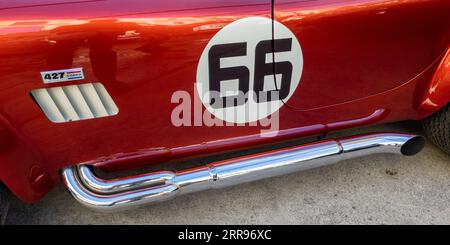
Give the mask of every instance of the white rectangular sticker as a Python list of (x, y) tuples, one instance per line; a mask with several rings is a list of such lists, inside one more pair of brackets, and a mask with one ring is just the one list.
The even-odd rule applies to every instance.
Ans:
[(66, 82), (71, 81), (80, 80), (84, 79), (83, 68), (72, 68), (74, 69), (55, 70), (51, 71), (47, 71), (41, 72), (41, 76), (45, 84), (60, 82)]

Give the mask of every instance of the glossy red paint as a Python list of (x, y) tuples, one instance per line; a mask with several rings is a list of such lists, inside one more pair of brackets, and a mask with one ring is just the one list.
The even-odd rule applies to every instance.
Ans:
[(424, 93), (423, 97), (419, 97), (421, 102), (418, 111), (418, 119), (423, 119), (437, 111), (449, 103), (450, 99), (450, 47), (449, 47), (444, 57), (436, 70), (436, 71), (430, 82), (425, 90), (420, 90), (420, 92)]
[[(341, 103), (384, 92), (402, 85), (412, 79), (425, 70), (444, 52), (449, 42), (445, 38), (448, 33), (450, 1), (424, 1), (420, 0), (398, 1), (308, 1), (277, 0), (275, 6), (275, 19), (288, 27), (296, 34), (302, 45), (304, 60), (304, 70), (301, 81), (301, 87), (289, 102), (291, 106), (297, 107), (301, 110), (307, 110)], [(322, 5), (317, 2), (328, 2)]]
[[(315, 1), (275, 0), (275, 18), (290, 28), (298, 36), (304, 55), (304, 68), (299, 87), (289, 103), (300, 108), (296, 111), (283, 106), (280, 111), (280, 133), (274, 137), (260, 137), (261, 127), (176, 127), (171, 124), (171, 113), (177, 104), (171, 103), (171, 95), (178, 90), (184, 90), (194, 96), (197, 62), (206, 44), (223, 26), (243, 17), (254, 16), (271, 17), (271, 0), (201, 0), (143, 1), (99, 0), (73, 1), (49, 0), (43, 1), (22, 0), (18, 1), (1, 1), (0, 6), (0, 120), (2, 126), (0, 144), (4, 146), (0, 155), (0, 179), (22, 200), (30, 202), (37, 200), (59, 181), (59, 170), (63, 167), (83, 162), (94, 164), (108, 170), (128, 169), (154, 163), (194, 157), (264, 144), (356, 126), (418, 118), (420, 114), (417, 103), (417, 90), (428, 86), (449, 44), (450, 1), (422, 0), (398, 1), (376, 0), (368, 1), (341, 0)], [(117, 116), (59, 124), (50, 122), (28, 94), (32, 89), (56, 86), (61, 84), (42, 84), (39, 71), (84, 67), (86, 80), (66, 83), (73, 84), (101, 81), (113, 97), (120, 111)], [(440, 101), (444, 103), (449, 98), (444, 96)]]

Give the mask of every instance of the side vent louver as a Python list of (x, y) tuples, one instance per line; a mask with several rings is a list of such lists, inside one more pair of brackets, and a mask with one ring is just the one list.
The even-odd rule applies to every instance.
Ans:
[(111, 97), (101, 83), (87, 83), (89, 84), (73, 85), (59, 87), (36, 89), (31, 91), (32, 96), (50, 121), (57, 123), (68, 122), (110, 116), (118, 114), (118, 109)]

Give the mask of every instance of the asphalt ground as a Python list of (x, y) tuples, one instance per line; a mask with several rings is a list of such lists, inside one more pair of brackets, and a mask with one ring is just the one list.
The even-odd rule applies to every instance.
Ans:
[[(450, 157), (428, 142), (423, 151), (417, 155), (411, 157), (383, 154), (370, 156), (344, 161), (334, 165), (245, 184), (225, 189), (206, 191), (178, 197), (172, 200), (132, 210), (110, 214), (98, 213), (87, 209), (75, 201), (62, 186), (57, 187), (38, 203), (31, 205), (23, 203), (16, 199), (12, 201), (6, 224), (450, 224)], [(421, 127), (416, 122), (404, 122), (367, 128), (349, 130), (332, 135), (336, 137), (367, 132), (412, 132), (421, 133)]]

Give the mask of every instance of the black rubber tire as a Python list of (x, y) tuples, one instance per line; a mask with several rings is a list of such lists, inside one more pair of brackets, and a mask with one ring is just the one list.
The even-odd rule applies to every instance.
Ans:
[(5, 187), (0, 183), (0, 225), (4, 225), (5, 224), (6, 218), (8, 212), (9, 206), (9, 193)]
[(436, 145), (445, 152), (450, 155), (450, 103), (448, 105), (436, 113), (432, 115), (423, 121), (423, 127), (428, 139), (432, 141)]

